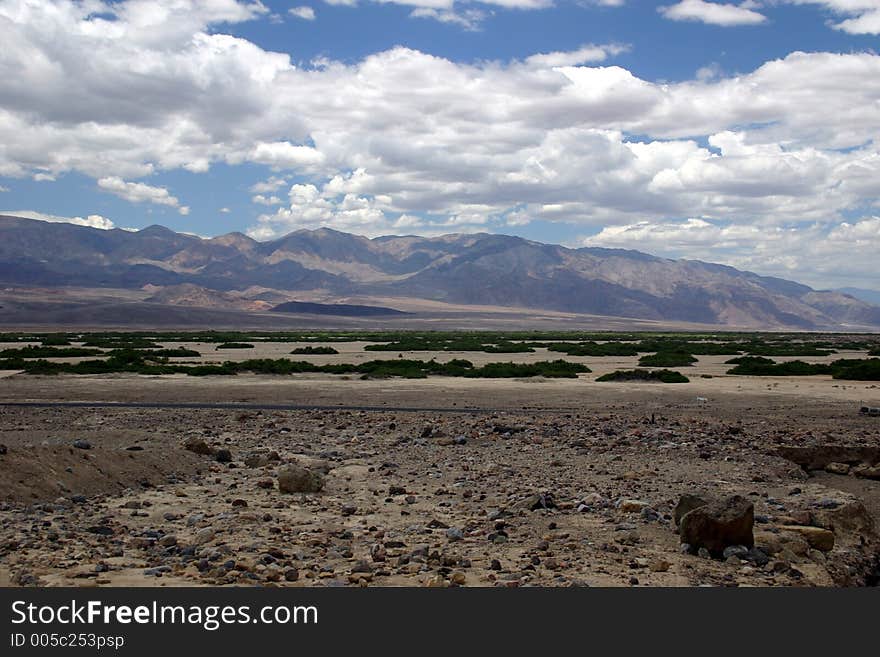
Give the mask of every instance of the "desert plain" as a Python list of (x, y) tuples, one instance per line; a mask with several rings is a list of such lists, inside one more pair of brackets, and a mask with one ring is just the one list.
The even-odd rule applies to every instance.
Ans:
[[(863, 406), (880, 406), (880, 384), (820, 376), (766, 377), (727, 375), (729, 356), (701, 356), (686, 372), (690, 383), (595, 382), (602, 373), (636, 367), (637, 357), (563, 357), (593, 370), (570, 379), (363, 378), (325, 374), (208, 376), (117, 374), (43, 376), (5, 370), (0, 379), (0, 585), (11, 586), (872, 586), (880, 576), (880, 418), (859, 411)], [(712, 553), (685, 545), (676, 524), (690, 499), (722, 503), (734, 496), (752, 509), (754, 544)], [(258, 343), (253, 350), (217, 353), (213, 344), (163, 343), (199, 350), (198, 362), (287, 356), (297, 343)], [(559, 357), (537, 348), (536, 353), (413, 352), (398, 355), (418, 359), (531, 362)], [(295, 357), (321, 364), (399, 356), (364, 352), (364, 342), (333, 343), (339, 354)], [(284, 484), (291, 472), (309, 474), (304, 490)], [(864, 357), (864, 352), (842, 352), (809, 360)]]

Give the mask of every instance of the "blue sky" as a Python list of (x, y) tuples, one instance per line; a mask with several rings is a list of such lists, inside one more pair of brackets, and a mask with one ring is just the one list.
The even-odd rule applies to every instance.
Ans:
[(880, 243), (880, 72), (880, 0), (774, 0), (745, 2), (598, 0), (495, 0), (486, 3), (445, 0), (295, 2), (236, 0), (0, 0), (0, 108), (0, 210), (103, 227), (141, 228), (155, 223), (208, 237), (236, 230), (267, 240), (300, 228), (327, 226), (371, 236), (393, 233), (501, 232), (549, 242), (634, 248), (662, 255), (706, 259), (822, 286), (880, 287), (873, 260)]

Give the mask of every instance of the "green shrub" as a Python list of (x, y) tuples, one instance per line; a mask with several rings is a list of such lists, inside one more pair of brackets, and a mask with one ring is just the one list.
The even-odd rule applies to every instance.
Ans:
[(639, 360), (639, 365), (650, 367), (661, 367), (665, 368), (669, 367), (690, 366), (699, 360), (686, 352), (677, 351), (675, 352), (659, 352), (655, 354), (643, 356)]
[(771, 359), (760, 356), (742, 356), (725, 361), (725, 364), (740, 365), (774, 365), (775, 361)]
[(597, 378), (597, 382), (650, 382), (673, 383), (688, 383), (690, 379), (678, 372), (664, 369), (651, 371), (640, 369), (633, 370), (619, 370), (601, 376)]
[(76, 347), (61, 348), (49, 346), (28, 346), (28, 347), (0, 350), (0, 358), (20, 358), (29, 359), (96, 356), (104, 353), (101, 350)]
[(836, 361), (831, 364), (831, 368), (833, 372), (833, 378), (844, 380), (873, 381), (880, 381), (880, 359), (874, 358), (866, 360), (856, 359), (843, 359)]
[(225, 342), (215, 346), (215, 350), (228, 349), (253, 349), (254, 345), (249, 343), (229, 342)]
[(827, 374), (831, 373), (831, 366), (826, 364), (813, 364), (797, 360), (788, 362), (770, 364), (757, 362), (740, 364), (731, 369), (726, 373), (736, 375), (767, 376), (807, 376)]
[(593, 356), (597, 357), (616, 356), (636, 356), (639, 352), (635, 345), (627, 344), (623, 344), (615, 342), (604, 343), (588, 342), (582, 342), (580, 343), (551, 343), (546, 346), (549, 351), (565, 353), (571, 356)]
[(316, 347), (311, 346), (297, 347), (289, 353), (296, 355), (332, 355), (340, 353), (335, 348), (327, 346), (318, 346)]

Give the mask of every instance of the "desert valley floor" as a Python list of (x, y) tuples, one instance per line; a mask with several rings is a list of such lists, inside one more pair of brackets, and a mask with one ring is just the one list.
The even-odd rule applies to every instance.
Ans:
[[(43, 376), (0, 372), (0, 585), (149, 586), (235, 585), (290, 586), (779, 586), (875, 585), (880, 574), (880, 480), (880, 418), (858, 412), (862, 405), (880, 406), (880, 387), (877, 383), (833, 380), (830, 376), (766, 378), (726, 375), (725, 356), (701, 356), (686, 384), (596, 383), (598, 374), (634, 364), (638, 358), (568, 358), (586, 363), (594, 372), (571, 379), (361, 379), (328, 375), (201, 377), (122, 374)], [(755, 549), (712, 558), (683, 552), (675, 525), (676, 506), (685, 494), (715, 500), (738, 494), (754, 504)], [(286, 493), (279, 491), (279, 470), (296, 463), (323, 477), (320, 492)], [(547, 354), (417, 353), (406, 357), (467, 358), (475, 362), (547, 360)], [(374, 358), (357, 343), (337, 345), (340, 355), (307, 357), (320, 363)], [(273, 342), (245, 355), (226, 353), (223, 358), (282, 357), (292, 345)], [(209, 360), (217, 358), (206, 345), (188, 344)]]

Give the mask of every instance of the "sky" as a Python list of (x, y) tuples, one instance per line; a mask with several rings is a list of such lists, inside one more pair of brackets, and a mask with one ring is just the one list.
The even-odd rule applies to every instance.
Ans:
[(365, 235), (495, 232), (574, 247), (594, 246), (635, 249), (661, 256), (707, 260), (826, 288), (849, 286), (880, 290), (880, 42), (880, 0), (663, 0), (292, 0), (0, 0), (0, 213), (109, 228), (139, 229), (154, 224), (207, 237), (238, 230), (263, 241), (300, 229), (324, 227)]

